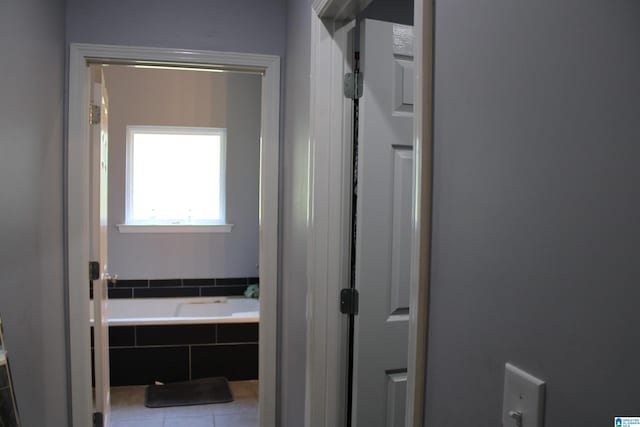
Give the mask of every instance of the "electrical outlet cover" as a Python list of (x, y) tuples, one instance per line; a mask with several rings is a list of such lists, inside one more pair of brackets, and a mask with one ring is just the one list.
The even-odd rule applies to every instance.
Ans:
[(502, 423), (503, 427), (518, 427), (516, 420), (510, 415), (510, 411), (522, 413), (522, 422), (521, 427), (543, 427), (544, 417), (545, 382), (524, 371), (509, 363), (506, 363), (505, 368), (504, 390), (502, 416)]

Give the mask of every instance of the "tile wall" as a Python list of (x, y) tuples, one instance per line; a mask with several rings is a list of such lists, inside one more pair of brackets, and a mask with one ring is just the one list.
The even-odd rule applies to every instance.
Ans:
[(174, 382), (213, 376), (224, 376), (233, 381), (258, 379), (258, 341), (259, 325), (255, 323), (230, 323), (224, 324), (138, 326), (127, 326), (109, 327), (111, 384), (115, 386), (151, 384), (155, 381), (166, 382)]
[[(0, 361), (0, 426), (7, 427), (18, 427), (18, 419), (15, 406), (14, 405), (13, 395), (8, 364), (2, 355)], [(2, 347), (0, 345), (0, 352), (2, 351)]]
[[(109, 326), (111, 384), (115, 386), (151, 384), (155, 381), (173, 382), (212, 376), (224, 376), (233, 381), (258, 379), (258, 337), (259, 325), (255, 323), (227, 324), (137, 326)], [(128, 298), (160, 298), (183, 297), (242, 296), (248, 285), (259, 284), (259, 277), (240, 277), (236, 278), (138, 279), (120, 279), (115, 283), (109, 283), (108, 295), (109, 299)]]
[[(109, 283), (108, 296), (111, 299), (124, 298), (150, 298), (216, 296), (236, 296), (243, 295), (248, 285), (259, 284), (259, 277), (240, 277), (235, 278), (161, 279), (119, 279), (115, 284)], [(92, 296), (92, 285), (91, 287), (91, 298)]]

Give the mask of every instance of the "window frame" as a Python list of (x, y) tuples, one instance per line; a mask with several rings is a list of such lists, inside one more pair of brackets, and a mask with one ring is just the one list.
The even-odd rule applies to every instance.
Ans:
[[(117, 225), (118, 230), (123, 233), (163, 232), (168, 233), (193, 232), (230, 232), (234, 225), (226, 222), (226, 159), (227, 128), (153, 125), (126, 125), (126, 160), (125, 183), (125, 223)], [(180, 219), (151, 222), (141, 222), (133, 221), (134, 196), (133, 179), (135, 171), (133, 155), (134, 137), (135, 133), (157, 134), (165, 135), (169, 134), (180, 135), (216, 135), (220, 137), (220, 155), (219, 180), (220, 184), (219, 199), (220, 220), (198, 221), (190, 223), (183, 222), (177, 223)]]

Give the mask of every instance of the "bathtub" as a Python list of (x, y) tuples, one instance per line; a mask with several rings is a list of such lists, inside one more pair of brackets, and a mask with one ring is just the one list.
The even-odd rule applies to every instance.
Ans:
[[(107, 305), (108, 326), (160, 325), (239, 323), (259, 323), (259, 300), (240, 297), (194, 297), (192, 298), (163, 298), (141, 299), (109, 299)], [(93, 310), (93, 301), (90, 301), (90, 322), (92, 326), (94, 321)]]

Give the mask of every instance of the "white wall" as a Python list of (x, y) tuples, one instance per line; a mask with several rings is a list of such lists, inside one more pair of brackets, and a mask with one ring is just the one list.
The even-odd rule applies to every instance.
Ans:
[(63, 109), (64, 65), (64, 3), (60, 0), (8, 0), (0, 8), (0, 132), (0, 308), (16, 391), (19, 410), (25, 427), (65, 427), (68, 419), (65, 318), (65, 296), (63, 263)]
[[(124, 279), (153, 278), (257, 277), (258, 251), (259, 154), (261, 89), (261, 76), (248, 74), (139, 69), (117, 66), (107, 66), (105, 72), (110, 105), (109, 128), (109, 259), (110, 271)], [(234, 224), (233, 230), (229, 233), (141, 234), (123, 234), (117, 231), (116, 226), (125, 222), (126, 154), (126, 129), (127, 125), (145, 125), (215, 127), (227, 128), (226, 199), (227, 222)]]

